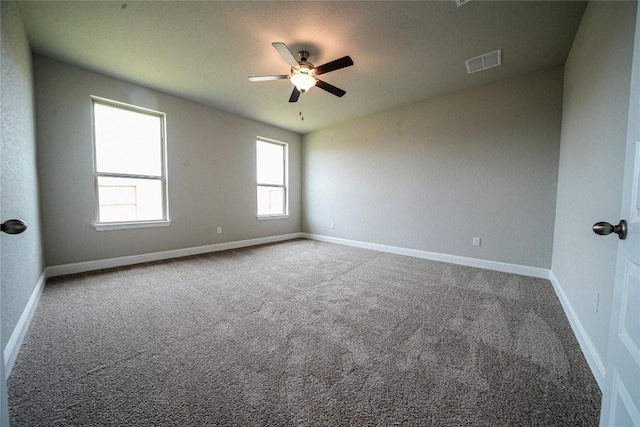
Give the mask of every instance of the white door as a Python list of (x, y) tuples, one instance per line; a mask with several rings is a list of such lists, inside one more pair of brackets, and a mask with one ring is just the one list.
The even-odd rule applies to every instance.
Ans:
[(628, 223), (628, 233), (626, 239), (619, 241), (609, 343), (607, 353), (607, 360), (600, 426), (629, 426), (640, 427), (640, 18), (640, 7), (636, 16), (636, 26), (631, 84), (628, 128), (621, 215)]
[(9, 427), (8, 408), (7, 395), (5, 379), (4, 366), (4, 362), (3, 351), (0, 351), (0, 400), (0, 427)]

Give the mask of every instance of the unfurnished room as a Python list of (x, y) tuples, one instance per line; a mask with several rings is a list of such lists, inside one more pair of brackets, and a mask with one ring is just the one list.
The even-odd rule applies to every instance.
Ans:
[(1, 1), (0, 181), (1, 426), (640, 426), (640, 33), (637, 1), (503, 1), (481, 0), (397, 1)]

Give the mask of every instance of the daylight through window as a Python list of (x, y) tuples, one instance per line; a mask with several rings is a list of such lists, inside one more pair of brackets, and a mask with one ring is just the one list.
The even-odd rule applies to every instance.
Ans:
[(164, 114), (97, 98), (93, 98), (95, 165), (95, 176), (97, 199), (98, 223), (149, 222), (167, 220), (164, 126)]
[(257, 213), (259, 217), (266, 217), (270, 216), (274, 217), (287, 215), (287, 144), (273, 141), (258, 139), (256, 152), (257, 166)]

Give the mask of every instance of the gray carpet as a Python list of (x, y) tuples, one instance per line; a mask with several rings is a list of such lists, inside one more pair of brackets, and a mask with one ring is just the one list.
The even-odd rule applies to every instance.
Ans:
[(287, 242), (49, 280), (8, 382), (11, 426), (336, 426), (401, 425), (414, 426), (597, 425), (601, 396), (549, 281), (305, 240)]

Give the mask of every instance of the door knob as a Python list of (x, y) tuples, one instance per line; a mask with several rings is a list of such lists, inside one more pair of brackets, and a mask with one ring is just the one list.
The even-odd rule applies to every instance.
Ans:
[(17, 219), (10, 219), (1, 224), (1, 229), (0, 231), (4, 232), (8, 234), (19, 234), (26, 230), (27, 226), (25, 222), (21, 220)]
[(627, 224), (626, 220), (620, 220), (619, 224), (615, 225), (615, 226), (607, 222), (599, 222), (593, 225), (593, 230), (596, 234), (603, 235), (607, 235), (613, 233), (611, 232), (618, 234), (619, 239), (624, 240), (627, 234)]

